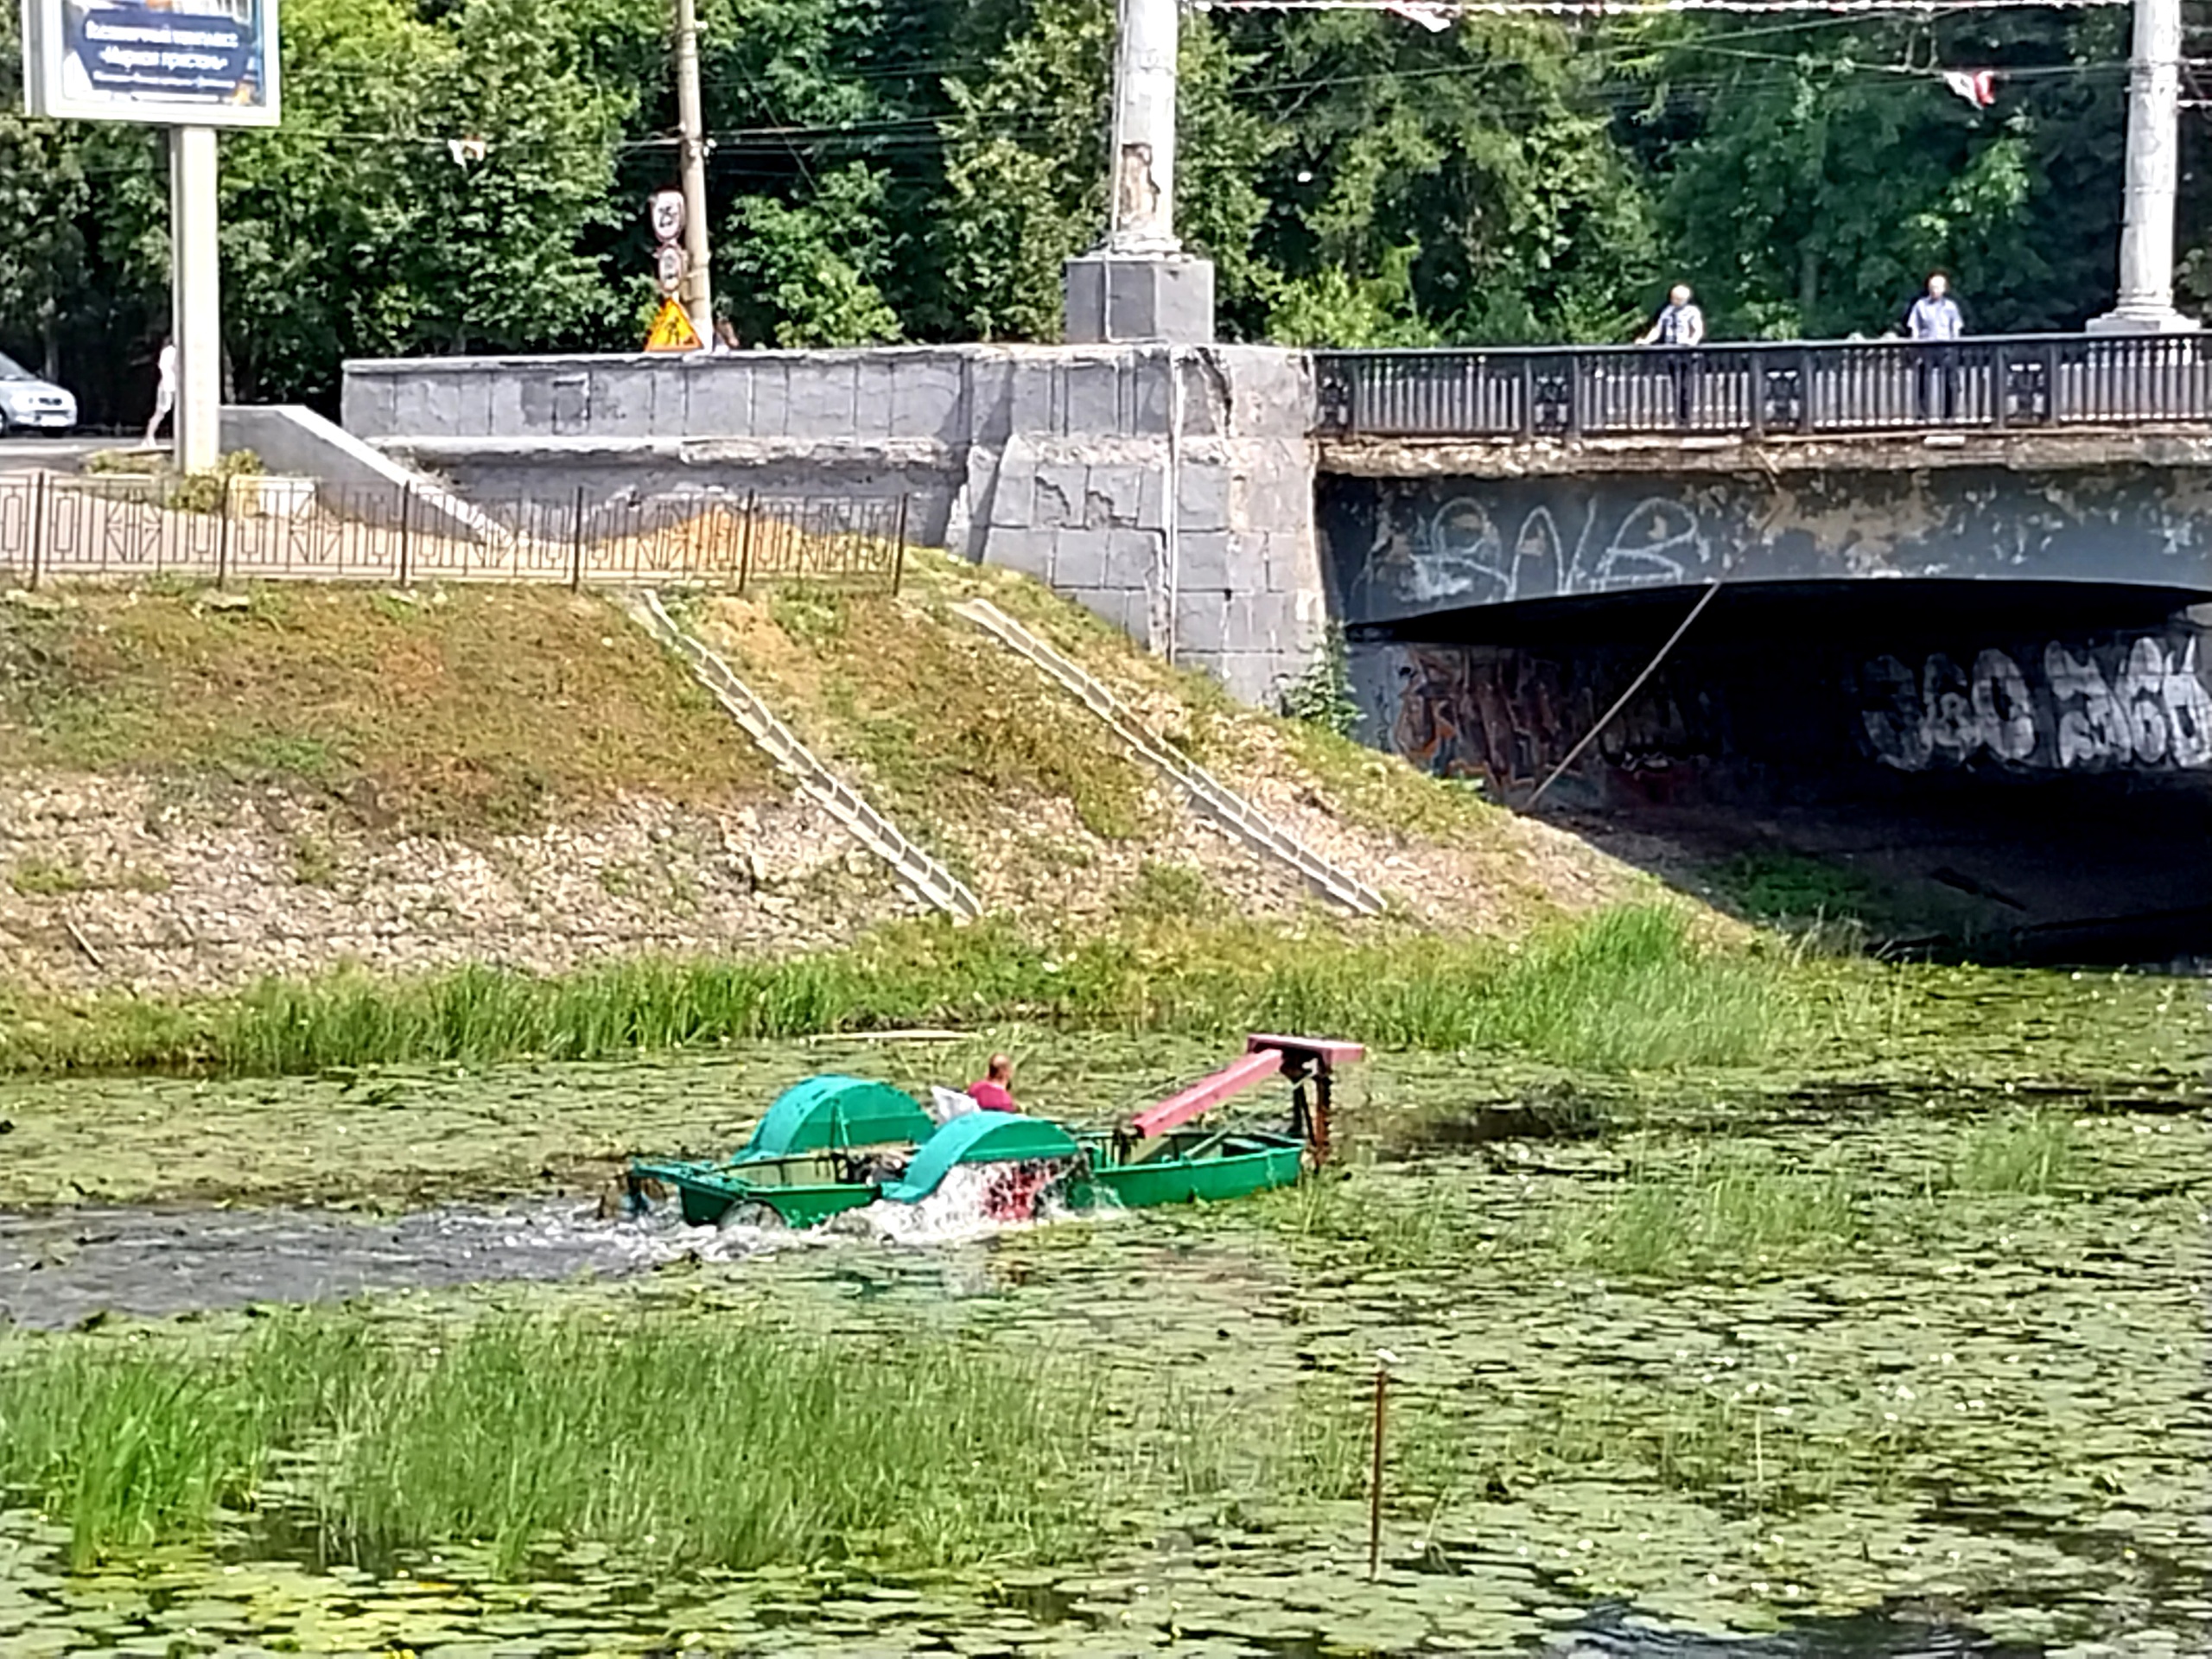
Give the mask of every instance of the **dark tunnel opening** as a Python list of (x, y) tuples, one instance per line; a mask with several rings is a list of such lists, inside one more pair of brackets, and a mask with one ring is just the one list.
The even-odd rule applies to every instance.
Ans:
[(1554, 769), (1571, 760), (1535, 808), (1676, 882), (1726, 899), (1758, 888), (1853, 908), (1885, 948), (1942, 957), (2072, 964), (2158, 963), (2212, 955), (2212, 609), (2190, 611), (2203, 596), (2183, 588), (2097, 583), (1914, 578), (1725, 585), (1662, 658), (1658, 654), (1706, 591), (1697, 586), (1469, 607), (1347, 630), (1347, 656), (1367, 740), (1434, 772), (1480, 779), (1497, 799), (1524, 810)]

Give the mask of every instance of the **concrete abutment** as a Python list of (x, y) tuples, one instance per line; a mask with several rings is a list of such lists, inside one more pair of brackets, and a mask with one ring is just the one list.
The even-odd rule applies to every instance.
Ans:
[(445, 478), (478, 502), (568, 501), (580, 487), (594, 502), (682, 492), (907, 496), (913, 539), (1036, 576), (1179, 663), (1217, 675), (1239, 697), (1265, 702), (1311, 658), (1326, 620), (1315, 524), (1312, 370), (1304, 354), (1262, 347), (1146, 346), (1081, 347), (972, 346), (638, 358), (434, 359), (348, 364), (344, 423), (356, 435)]

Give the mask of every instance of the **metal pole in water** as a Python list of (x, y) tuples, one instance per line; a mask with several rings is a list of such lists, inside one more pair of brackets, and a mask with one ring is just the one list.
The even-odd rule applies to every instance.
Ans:
[(1378, 1351), (1373, 1400), (1373, 1433), (1370, 1483), (1370, 1549), (1369, 1572), (1371, 1581), (1379, 1577), (1381, 1525), (1382, 1502), (1387, 1389), (1389, 1366), (1395, 1362), (1395, 1356), (1388, 1351)]

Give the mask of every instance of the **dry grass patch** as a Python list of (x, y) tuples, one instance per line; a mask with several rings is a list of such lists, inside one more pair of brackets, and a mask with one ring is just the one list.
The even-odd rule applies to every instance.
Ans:
[(1084, 830), (1104, 842), (1134, 842), (1164, 830), (1150, 773), (1065, 696), (1002, 647), (943, 613), (927, 589), (905, 597), (793, 586), (750, 600), (719, 599), (708, 606), (709, 635), (730, 649), (739, 668), (813, 741), (838, 760), (864, 766), (882, 804), (899, 821), (928, 830), (955, 826), (992, 836), (1021, 829), (1027, 804), (1043, 798), (1068, 801)]
[(77, 590), (53, 611), (0, 607), (0, 766), (199, 776), (303, 787), (330, 796), (370, 826), (455, 835), (533, 830), (556, 810), (642, 793), (700, 806), (773, 788), (768, 766), (677, 665), (603, 601), (542, 588), (463, 588), (403, 598), (353, 588), (289, 587), (256, 588), (244, 608), (214, 608), (195, 592)]

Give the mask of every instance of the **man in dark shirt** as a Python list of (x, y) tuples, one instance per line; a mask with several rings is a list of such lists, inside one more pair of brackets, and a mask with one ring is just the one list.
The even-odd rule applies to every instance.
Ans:
[(988, 1110), (1014, 1112), (1020, 1110), (1011, 1091), (1013, 1061), (1005, 1053), (995, 1053), (990, 1057), (984, 1078), (969, 1085), (966, 1091), (980, 1108)]

